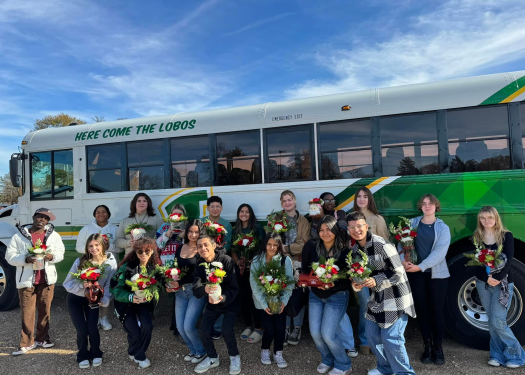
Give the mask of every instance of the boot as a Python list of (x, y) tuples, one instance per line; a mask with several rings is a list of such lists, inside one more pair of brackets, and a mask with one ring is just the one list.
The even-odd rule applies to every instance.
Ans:
[(428, 364), (432, 363), (432, 344), (431, 340), (425, 339), (424, 342), (424, 349), (422, 354), (420, 358), (420, 361), (424, 364)]
[(436, 343), (434, 346), (434, 355), (433, 360), (434, 364), (439, 365), (441, 365), (440, 366), (445, 364), (445, 359), (441, 343)]

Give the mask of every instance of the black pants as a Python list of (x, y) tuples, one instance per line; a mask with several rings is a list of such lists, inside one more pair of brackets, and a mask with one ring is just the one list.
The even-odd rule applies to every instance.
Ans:
[[(201, 322), (201, 325), (199, 331), (199, 335), (209, 358), (217, 358), (218, 355), (215, 349), (211, 335), (215, 321), (217, 320), (222, 313), (211, 310), (208, 308), (209, 304), (206, 304)], [(239, 353), (234, 331), (234, 324), (240, 308), (236, 306), (229, 311), (225, 313), (222, 325), (222, 335), (226, 343), (228, 352), (230, 356), (237, 356)]]
[(423, 339), (433, 341), (434, 344), (442, 344), (445, 327), (445, 321), (443, 312), (448, 283), (448, 278), (442, 279), (431, 279), (431, 272), (418, 272), (414, 273), (408, 273), (408, 277), (410, 284), (419, 326)]
[[(81, 297), (70, 293), (67, 294), (67, 308), (77, 333), (77, 345), (78, 349), (77, 358), (77, 362), (79, 363), (85, 360), (91, 360), (95, 358), (102, 358), (103, 353), (100, 349), (100, 336), (98, 328), (99, 309), (91, 309), (88, 305), (88, 301), (85, 297)], [(88, 340), (89, 338), (90, 349), (88, 349)]]
[(262, 326), (261, 320), (258, 311), (255, 307), (252, 294), (252, 290), (250, 284), (250, 272), (245, 270), (242, 276), (239, 274), (240, 301), (241, 305), (241, 311), (246, 327), (252, 327), (259, 330)]
[(284, 312), (280, 314), (276, 315), (271, 315), (267, 314), (264, 310), (258, 310), (259, 314), (261, 318), (264, 330), (262, 341), (261, 349), (269, 349), (273, 340), (274, 344), (274, 354), (278, 351), (282, 351), (285, 337), (286, 323), (286, 315)]
[(133, 304), (127, 314), (123, 326), (128, 338), (128, 354), (134, 356), (136, 360), (142, 361), (146, 359), (146, 352), (151, 341), (153, 328), (152, 314), (148, 303), (143, 304)]

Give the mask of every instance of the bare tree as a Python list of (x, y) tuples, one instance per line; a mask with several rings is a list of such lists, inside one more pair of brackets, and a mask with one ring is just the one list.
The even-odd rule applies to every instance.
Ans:
[(10, 205), (17, 203), (20, 195), (20, 188), (14, 187), (11, 182), (10, 175), (6, 174), (0, 177), (0, 202), (4, 202)]
[(93, 116), (91, 119), (96, 123), (105, 122), (106, 120), (105, 121), (105, 116)]
[(48, 115), (41, 119), (36, 119), (33, 124), (33, 130), (40, 130), (45, 129), (51, 127), (59, 127), (68, 126), (72, 123), (81, 124), (86, 124), (86, 121), (73, 116), (62, 113), (55, 115)]

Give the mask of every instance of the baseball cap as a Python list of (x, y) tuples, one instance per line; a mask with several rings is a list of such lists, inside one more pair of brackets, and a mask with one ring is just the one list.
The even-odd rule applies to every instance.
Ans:
[(46, 208), (40, 208), (35, 211), (35, 215), (37, 214), (41, 214), (46, 216), (48, 217), (50, 221), (52, 221), (56, 220), (56, 216), (50, 210)]

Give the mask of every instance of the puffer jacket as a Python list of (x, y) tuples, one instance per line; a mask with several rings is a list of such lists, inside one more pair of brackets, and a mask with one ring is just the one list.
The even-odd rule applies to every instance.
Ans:
[[(16, 281), (17, 289), (29, 288), (33, 286), (35, 272), (32, 265), (25, 262), (26, 257), (29, 256), (28, 248), (33, 246), (29, 230), (33, 224), (26, 225), (18, 226), (19, 232), (13, 236), (8, 246), (5, 257), (6, 261), (11, 265), (16, 267)], [(53, 258), (51, 261), (45, 261), (45, 279), (48, 285), (54, 285), (57, 281), (57, 272), (54, 264), (61, 262), (64, 258), (65, 248), (60, 235), (54, 231), (54, 226), (51, 224), (47, 224), (44, 231), (46, 231), (43, 243), (49, 248)]]

